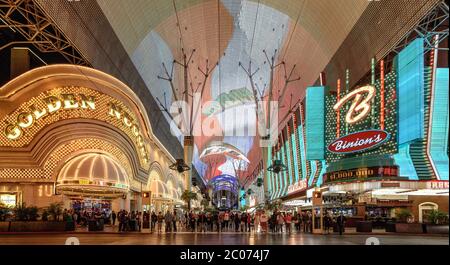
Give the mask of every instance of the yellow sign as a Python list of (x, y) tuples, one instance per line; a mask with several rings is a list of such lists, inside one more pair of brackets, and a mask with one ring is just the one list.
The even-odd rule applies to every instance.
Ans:
[[(336, 103), (333, 107), (335, 111), (339, 110), (346, 102), (353, 98), (354, 98), (352, 103), (346, 115), (346, 122), (350, 124), (356, 123), (358, 121), (366, 117), (366, 115), (370, 112), (371, 108), (370, 102), (375, 95), (375, 87), (368, 85), (354, 90), (345, 96)], [(363, 94), (367, 93), (367, 97), (363, 98)]]
[(17, 202), (16, 200), (17, 198), (15, 194), (0, 194), (0, 202), (8, 207), (15, 207)]
[(81, 185), (89, 185), (90, 183), (90, 181), (89, 180), (81, 179), (79, 181), (80, 186)]
[(145, 135), (142, 130), (141, 124), (138, 118), (139, 113), (134, 113), (128, 109), (126, 104), (98, 91), (84, 87), (66, 86), (49, 90), (23, 103), (6, 117), (1, 130), (0, 141), (0, 146), (8, 146), (21, 147), (30, 142), (36, 135), (38, 131), (52, 123), (62, 120), (71, 119), (93, 119), (106, 122), (118, 128), (129, 137), (130, 137), (135, 146), (141, 161), (146, 167), (149, 162), (148, 147)]
[(111, 102), (109, 104), (109, 108), (108, 115), (117, 119), (121, 121), (131, 132), (139, 148), (139, 150), (144, 159), (145, 162), (148, 162), (148, 158), (145, 144), (144, 139), (141, 133), (141, 131), (137, 123), (135, 123), (130, 115), (123, 109), (115, 104)]
[(15, 140), (20, 138), (23, 134), (23, 130), (31, 127), (38, 120), (45, 116), (50, 115), (60, 110), (80, 109), (93, 110), (95, 109), (95, 97), (82, 94), (77, 95), (73, 94), (61, 94), (58, 96), (50, 96), (43, 99), (45, 107), (39, 108), (36, 107), (36, 104), (31, 105), (29, 109), (17, 115), (16, 123), (7, 125), (4, 132), (7, 138), (11, 140)]

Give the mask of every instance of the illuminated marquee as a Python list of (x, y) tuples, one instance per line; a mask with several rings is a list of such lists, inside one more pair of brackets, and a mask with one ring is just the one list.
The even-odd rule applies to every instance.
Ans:
[(386, 132), (381, 130), (368, 130), (350, 134), (337, 139), (333, 142), (327, 147), (330, 152), (343, 154), (347, 153), (358, 152), (374, 148), (380, 145), (389, 139), (390, 135)]
[(124, 103), (98, 91), (83, 87), (65, 86), (49, 90), (21, 104), (4, 119), (4, 124), (1, 129), (0, 142), (0, 146), (22, 147), (31, 142), (36, 136), (39, 131), (50, 124), (61, 120), (74, 119), (93, 119), (106, 122), (119, 129), (132, 139), (135, 145), (141, 160), (146, 166), (149, 163), (148, 148), (138, 120), (134, 114), (127, 107)]
[(139, 127), (134, 121), (132, 117), (122, 108), (116, 104), (112, 102), (109, 103), (109, 108), (108, 115), (115, 118), (119, 120), (130, 130), (132, 135), (133, 135), (138, 146), (141, 154), (144, 158), (145, 162), (148, 162), (148, 158), (144, 140)]
[(293, 184), (288, 186), (288, 189), (287, 194), (292, 194), (290, 193), (298, 192), (304, 190), (306, 190), (308, 186), (306, 179), (303, 179)]
[(429, 189), (449, 189), (449, 181), (431, 181), (427, 183), (429, 185), (427, 185)]
[(343, 170), (332, 172), (325, 173), (323, 177), (323, 183), (326, 184), (332, 182), (341, 182), (358, 180), (362, 180), (374, 178), (391, 177), (398, 177), (398, 166), (382, 166), (380, 167), (372, 167)]
[(67, 110), (74, 109), (78, 109), (95, 110), (95, 96), (87, 96), (83, 94), (76, 95), (74, 94), (61, 94), (58, 96), (51, 96), (47, 97), (42, 100), (45, 106), (38, 109), (37, 104), (32, 104), (28, 110), (20, 113), (16, 118), (17, 122), (15, 124), (11, 124), (7, 125), (4, 132), (6, 137), (11, 140), (15, 140), (20, 138), (23, 134), (23, 130), (29, 128), (34, 125), (34, 123), (45, 116), (53, 114), (62, 109)]
[[(353, 90), (349, 87), (346, 75), (344, 90), (341, 86), (340, 82), (337, 82), (337, 91), (329, 93), (325, 95), (325, 158), (328, 164), (327, 171), (335, 171), (346, 168), (351, 167), (351, 163), (356, 163), (356, 158), (363, 156), (371, 156), (373, 160), (364, 159), (368, 162), (367, 166), (374, 166), (377, 160), (374, 156), (380, 155), (387, 159), (386, 154), (394, 154), (398, 152), (398, 145), (397, 140), (398, 136), (397, 125), (397, 97), (396, 93), (397, 79), (396, 71), (391, 71), (384, 75), (383, 79), (373, 79), (371, 84), (362, 86)], [(364, 166), (366, 162), (359, 164), (354, 166)], [(385, 99), (382, 105), (382, 98)]]

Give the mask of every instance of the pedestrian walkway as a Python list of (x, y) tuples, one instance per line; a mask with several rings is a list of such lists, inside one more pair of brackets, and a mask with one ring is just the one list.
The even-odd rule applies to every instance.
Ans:
[[(128, 231), (118, 232), (118, 226), (105, 225), (103, 231), (88, 231), (88, 227), (77, 227), (75, 231), (59, 232), (46, 232), (48, 233), (77, 234), (162, 234), (166, 235), (171, 234), (177, 234), (184, 235), (189, 234), (216, 235), (220, 234), (227, 235), (241, 235), (245, 236), (264, 235), (282, 235), (289, 236), (308, 235), (319, 236), (322, 234), (314, 234), (294, 231), (291, 233), (270, 232), (270, 231), (266, 233), (262, 232), (255, 233), (254, 229), (250, 232), (237, 232), (231, 229), (227, 231), (223, 231), (219, 232), (215, 231), (198, 231), (194, 232), (186, 230), (185, 228), (181, 228), (176, 232), (165, 232), (163, 229), (162, 233), (158, 233), (157, 231), (153, 231), (153, 232), (149, 229), (142, 229), (141, 232), (137, 231)], [(393, 232), (387, 232), (383, 229), (373, 229), (372, 233), (364, 232), (357, 232), (355, 228), (350, 227), (345, 229), (344, 235), (406, 235)], [(19, 233), (12, 233), (6, 232), (1, 234), (33, 234), (33, 232)], [(327, 234), (325, 232), (321, 235), (339, 235), (337, 232), (331, 232)], [(427, 236), (438, 236), (440, 235), (427, 234)], [(40, 232), (35, 234), (41, 234)], [(422, 234), (416, 234), (419, 235), (424, 235)]]
[(335, 234), (331, 235), (315, 235), (302, 233), (289, 235), (283, 234), (251, 234), (243, 235), (238, 233), (230, 232), (217, 234), (207, 233), (180, 233), (154, 234), (129, 232), (131, 233), (77, 233), (55, 234), (41, 234), (37, 233), (29, 234), (0, 234), (0, 245), (64, 245), (69, 237), (76, 237), (81, 245), (365, 245), (368, 238), (376, 237), (382, 245), (449, 245), (448, 236), (414, 235), (396, 234), (384, 235), (350, 234), (341, 235)]

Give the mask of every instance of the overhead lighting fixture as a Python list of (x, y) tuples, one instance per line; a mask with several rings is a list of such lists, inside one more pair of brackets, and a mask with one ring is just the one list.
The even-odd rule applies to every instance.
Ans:
[(180, 173), (182, 173), (186, 171), (190, 170), (190, 167), (185, 163), (183, 159), (176, 159), (176, 162), (168, 167), (172, 170), (175, 170)]
[(282, 171), (286, 171), (287, 169), (287, 167), (283, 164), (281, 160), (274, 160), (272, 164), (267, 170), (275, 173), (276, 174), (280, 173)]

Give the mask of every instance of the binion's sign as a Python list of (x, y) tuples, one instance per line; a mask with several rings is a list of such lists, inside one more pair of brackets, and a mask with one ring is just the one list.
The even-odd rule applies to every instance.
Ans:
[(377, 130), (372, 130), (362, 131), (346, 135), (333, 141), (327, 148), (330, 152), (342, 154), (350, 153), (359, 152), (374, 148), (382, 144), (390, 138), (390, 134), (388, 132), (381, 130)]

